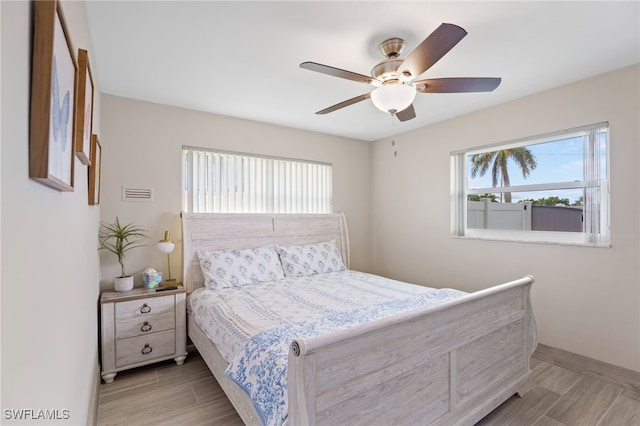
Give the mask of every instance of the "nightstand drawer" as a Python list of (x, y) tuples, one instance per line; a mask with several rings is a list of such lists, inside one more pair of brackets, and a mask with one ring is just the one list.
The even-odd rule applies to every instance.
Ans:
[(174, 311), (174, 296), (170, 295), (166, 296), (134, 300), (123, 302), (119, 302), (115, 304), (115, 309), (116, 321), (118, 321), (127, 319), (171, 312), (172, 314)]
[(162, 331), (174, 329), (175, 327), (175, 316), (173, 312), (148, 316), (143, 316), (128, 320), (123, 320), (116, 322), (116, 339), (121, 339), (145, 335)]
[(175, 345), (175, 330), (170, 330), (145, 336), (133, 337), (116, 341), (116, 346), (115, 350), (116, 354), (116, 367), (124, 366), (141, 362), (173, 354), (176, 350)]

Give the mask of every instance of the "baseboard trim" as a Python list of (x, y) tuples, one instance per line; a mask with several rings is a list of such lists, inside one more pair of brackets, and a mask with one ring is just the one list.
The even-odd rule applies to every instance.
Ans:
[(100, 394), (100, 383), (101, 385), (100, 366), (96, 359), (96, 364), (94, 369), (93, 380), (89, 404), (86, 424), (90, 426), (96, 426), (98, 422), (98, 414)]
[(577, 372), (584, 375), (608, 382), (617, 386), (624, 388), (624, 394), (635, 400), (640, 401), (640, 372), (635, 371), (597, 360), (543, 344), (539, 344), (534, 352), (533, 357), (541, 361)]

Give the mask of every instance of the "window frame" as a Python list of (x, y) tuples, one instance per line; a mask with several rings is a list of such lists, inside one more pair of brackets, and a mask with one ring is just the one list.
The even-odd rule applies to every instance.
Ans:
[[(451, 152), (451, 237), (457, 238), (556, 244), (576, 245), (594, 247), (610, 247), (610, 130), (608, 121), (530, 137)], [(519, 147), (523, 147), (568, 139), (578, 136), (585, 136), (590, 131), (595, 131), (596, 136), (603, 128), (606, 135), (606, 176), (602, 179), (596, 179), (597, 184), (590, 184), (585, 174), (588, 167), (595, 168), (597, 163), (587, 158), (587, 153), (583, 152), (583, 171), (582, 181), (556, 182), (498, 187), (468, 188), (468, 176), (467, 159), (472, 155)], [(587, 188), (599, 188), (600, 207), (596, 213), (599, 221), (597, 234), (584, 229), (580, 232), (515, 230), (468, 228), (468, 214), (467, 196), (474, 194), (517, 192), (582, 188), (585, 193), (585, 209), (588, 202), (586, 198)], [(591, 217), (587, 211), (583, 212), (586, 221), (591, 220), (595, 213)], [(597, 136), (593, 137), (592, 145), (597, 143)], [(599, 155), (597, 149), (592, 155)], [(590, 163), (584, 167), (584, 162)]]

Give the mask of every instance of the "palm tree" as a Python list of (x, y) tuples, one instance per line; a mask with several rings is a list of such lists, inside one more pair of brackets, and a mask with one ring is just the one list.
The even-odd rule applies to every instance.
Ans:
[[(521, 147), (479, 154), (471, 155), (471, 177), (484, 176), (491, 165), (492, 176), (492, 186), (497, 187), (499, 183), (501, 187), (506, 187), (510, 186), (510, 180), (507, 165), (509, 159), (512, 159), (520, 168), (525, 179), (529, 176), (530, 172), (536, 168), (537, 164), (534, 156), (529, 149)], [(505, 192), (504, 202), (511, 203), (511, 192)]]

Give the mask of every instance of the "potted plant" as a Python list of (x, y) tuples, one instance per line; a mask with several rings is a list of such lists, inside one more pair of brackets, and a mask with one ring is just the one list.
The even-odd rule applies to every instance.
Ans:
[(133, 287), (134, 281), (133, 276), (127, 276), (125, 268), (125, 255), (128, 251), (146, 245), (141, 243), (142, 240), (149, 237), (147, 232), (143, 227), (133, 224), (121, 225), (117, 217), (113, 224), (102, 222), (99, 233), (100, 250), (104, 249), (116, 255), (121, 268), (121, 276), (114, 279), (114, 289), (117, 291), (130, 291)]

